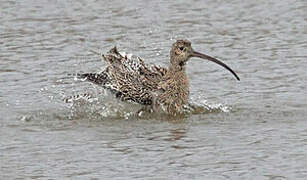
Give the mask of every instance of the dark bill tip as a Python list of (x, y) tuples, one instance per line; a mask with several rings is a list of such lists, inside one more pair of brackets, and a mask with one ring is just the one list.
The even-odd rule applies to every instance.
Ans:
[(207, 55), (197, 52), (194, 51), (192, 55), (192, 57), (198, 57), (203, 59), (207, 59), (208, 60), (216, 63), (222, 66), (228, 70), (235, 76), (238, 81), (240, 81), (240, 79), (238, 75), (229, 67), (224, 63), (217, 59)]

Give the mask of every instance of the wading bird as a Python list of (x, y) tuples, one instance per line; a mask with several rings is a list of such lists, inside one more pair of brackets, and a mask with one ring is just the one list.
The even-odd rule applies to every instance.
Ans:
[(194, 51), (191, 46), (191, 42), (187, 40), (177, 40), (172, 46), (170, 53), (170, 64), (168, 68), (161, 67), (154, 65), (151, 66), (144, 63), (144, 62), (141, 58), (133, 59), (127, 55), (120, 53), (115, 47), (109, 51), (106, 55), (102, 55), (108, 65), (105, 70), (99, 73), (90, 73), (78, 74), (78, 77), (98, 85), (111, 91), (118, 98), (124, 101), (132, 101), (144, 105), (148, 110), (148, 107), (154, 111), (162, 111), (174, 115), (182, 113), (184, 107), (188, 102), (189, 92), (189, 79), (186, 73), (186, 65), (190, 58), (196, 57), (208, 60), (216, 63), (222, 66), (231, 72), (235, 76), (237, 80), (240, 80), (236, 73), (224, 63), (217, 59), (207, 55)]

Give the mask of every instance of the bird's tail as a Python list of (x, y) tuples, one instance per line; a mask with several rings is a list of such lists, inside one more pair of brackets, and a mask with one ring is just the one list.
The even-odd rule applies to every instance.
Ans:
[(109, 80), (108, 75), (104, 72), (100, 73), (90, 73), (78, 74), (77, 77), (93, 83), (99, 85), (105, 85)]
[(102, 85), (102, 86), (106, 84), (106, 83), (110, 81), (108, 77), (107, 72), (102, 72), (98, 73), (83, 73), (69, 74), (67, 75), (71, 77), (72, 76), (76, 79), (74, 80), (88, 81), (93, 83), (97, 85)]
[(94, 97), (90, 94), (88, 93), (84, 93), (80, 94), (69, 96), (63, 99), (64, 102), (67, 103), (71, 103), (75, 101), (81, 100), (85, 100), (90, 102), (91, 101), (92, 101)]

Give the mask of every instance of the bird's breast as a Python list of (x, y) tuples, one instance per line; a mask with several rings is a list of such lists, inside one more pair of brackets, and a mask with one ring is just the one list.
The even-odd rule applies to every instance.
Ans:
[(159, 97), (159, 100), (163, 107), (166, 111), (172, 114), (177, 114), (175, 113), (180, 112), (183, 110), (183, 106), (188, 102), (189, 94), (189, 80), (185, 72), (174, 72), (176, 73), (169, 74), (166, 80), (162, 82), (160, 87), (162, 90), (162, 92)]

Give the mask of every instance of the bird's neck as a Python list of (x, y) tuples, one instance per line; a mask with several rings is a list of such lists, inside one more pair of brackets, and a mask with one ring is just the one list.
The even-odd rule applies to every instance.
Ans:
[(174, 83), (175, 81), (177, 85), (180, 86), (185, 87), (186, 85), (188, 89), (189, 86), (187, 73), (186, 75), (186, 68), (187, 67), (178, 65), (176, 66), (170, 66), (168, 72), (166, 76), (166, 78), (173, 79)]
[(172, 64), (170, 64), (169, 68), (169, 72), (174, 73), (185, 73), (186, 70), (186, 66), (185, 65), (181, 65), (177, 64), (176, 65)]

